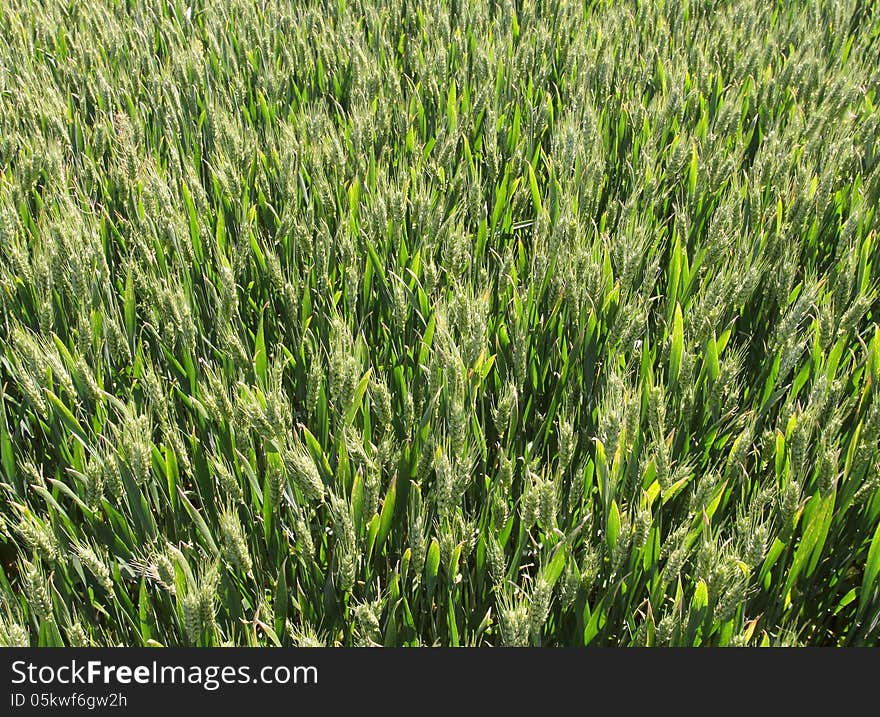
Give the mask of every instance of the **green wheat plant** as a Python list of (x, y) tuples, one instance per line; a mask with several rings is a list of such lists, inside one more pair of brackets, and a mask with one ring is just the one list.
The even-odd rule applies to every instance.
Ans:
[(595, 646), (878, 645), (880, 633), (880, 9), (863, 0), (735, 1), (335, 0), (104, 0), (93, 2), (0, 0), (0, 644), (46, 646)]

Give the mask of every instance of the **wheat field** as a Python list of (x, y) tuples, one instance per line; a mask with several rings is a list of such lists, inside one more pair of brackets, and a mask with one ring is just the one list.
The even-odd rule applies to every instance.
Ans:
[(0, 0), (0, 645), (666, 646), (873, 645), (880, 643), (880, 128), (880, 8), (871, 1), (403, 0), (248, 1), (242, 0)]

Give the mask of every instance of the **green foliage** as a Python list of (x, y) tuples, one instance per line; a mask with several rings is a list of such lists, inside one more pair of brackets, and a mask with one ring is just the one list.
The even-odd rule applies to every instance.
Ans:
[(880, 16), (875, 4), (848, 0), (797, 2), (444, 2), (439, 0), (302, 2), (107, 0), (89, 3), (0, 1), (0, 645), (876, 645), (880, 640), (880, 176), (878, 151)]

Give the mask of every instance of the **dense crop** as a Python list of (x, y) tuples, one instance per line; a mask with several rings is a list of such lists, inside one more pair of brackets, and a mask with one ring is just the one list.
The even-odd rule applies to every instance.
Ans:
[(120, 0), (92, 2), (0, 2), (0, 644), (637, 645), (877, 644), (880, 637), (880, 240), (880, 110), (880, 13), (873, 2), (562, 2), (430, 0), (293, 2)]

